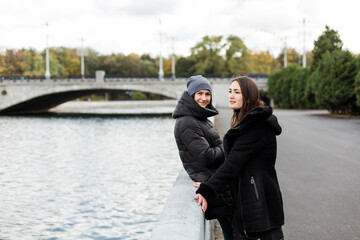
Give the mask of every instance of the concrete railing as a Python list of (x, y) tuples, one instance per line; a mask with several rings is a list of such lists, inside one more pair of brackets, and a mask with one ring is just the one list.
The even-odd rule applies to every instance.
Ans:
[(204, 215), (201, 209), (197, 204), (197, 201), (194, 200), (196, 188), (193, 186), (193, 182), (183, 168), (179, 174), (170, 193), (159, 219), (151, 235), (150, 240), (194, 240), (214, 240), (214, 229), (212, 221), (205, 220)]

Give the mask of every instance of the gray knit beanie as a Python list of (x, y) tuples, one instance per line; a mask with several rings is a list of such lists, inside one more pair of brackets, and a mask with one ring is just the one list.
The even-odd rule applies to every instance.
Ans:
[(205, 89), (210, 91), (211, 94), (212, 90), (209, 82), (206, 78), (201, 75), (195, 75), (197, 76), (192, 76), (188, 79), (187, 83), (187, 87), (189, 95), (191, 96), (198, 91), (203, 90)]

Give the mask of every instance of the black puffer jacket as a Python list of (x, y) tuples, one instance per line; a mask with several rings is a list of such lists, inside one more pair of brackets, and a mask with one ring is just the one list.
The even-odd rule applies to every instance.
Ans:
[(174, 131), (175, 139), (178, 147), (181, 160), (185, 169), (193, 181), (202, 182), (206, 181), (224, 161), (225, 157), (222, 141), (217, 131), (212, 123), (206, 118), (219, 114), (212, 104), (208, 108), (203, 108), (196, 103), (194, 99), (185, 91), (178, 103), (172, 115), (176, 120)]
[(206, 198), (213, 198), (220, 192), (224, 185), (230, 183), (235, 204), (233, 214), (233, 225), (241, 232), (261, 232), (284, 225), (284, 220), (283, 205), (282, 198), (275, 168), (276, 154), (277, 150), (276, 135), (281, 134), (281, 128), (272, 112), (270, 107), (254, 109), (243, 118), (237, 129), (230, 129), (224, 137), (224, 146), (226, 154), (226, 158), (225, 162), (211, 178), (205, 183), (201, 185), (197, 192), (201, 194)]

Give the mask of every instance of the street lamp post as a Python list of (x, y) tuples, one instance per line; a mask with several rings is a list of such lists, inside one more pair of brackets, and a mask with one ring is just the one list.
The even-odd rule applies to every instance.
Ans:
[(84, 54), (85, 56), (84, 48), (83, 44), (84, 40), (85, 39), (81, 38), (81, 44), (82, 42), (81, 51), (81, 76), (83, 80), (85, 78), (85, 74), (83, 73), (85, 73), (84, 68)]
[(286, 35), (284, 38), (284, 68), (288, 67), (287, 66), (287, 48), (286, 39)]
[(302, 65), (305, 69), (306, 65), (306, 45), (305, 47), (306, 41), (305, 42), (306, 34), (306, 20), (305, 17), (302, 21), (303, 25), (303, 58)]
[(81, 64), (81, 79), (84, 80), (85, 78), (85, 56), (88, 56), (88, 49), (84, 47), (84, 38), (81, 38), (81, 47), (76, 49), (78, 50), (76, 52), (78, 57), (79, 56), (80, 56)]
[(174, 37), (172, 37), (172, 79), (175, 80), (175, 61), (174, 46)]
[(46, 29), (46, 64), (45, 79), (48, 80), (49, 80), (51, 76), (50, 71), (50, 65), (49, 54), (48, 37), (48, 22), (45, 23)]
[(160, 26), (160, 48), (159, 63), (159, 80), (161, 81), (165, 80), (163, 79), (164, 75), (163, 66), (162, 51), (162, 39), (161, 24), (161, 19), (159, 20)]

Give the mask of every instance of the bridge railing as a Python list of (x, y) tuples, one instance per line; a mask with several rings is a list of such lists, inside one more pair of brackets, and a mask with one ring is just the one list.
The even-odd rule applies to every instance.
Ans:
[(214, 229), (212, 221), (205, 220), (203, 212), (194, 199), (196, 190), (192, 181), (183, 168), (179, 174), (170, 193), (159, 219), (153, 230), (150, 240), (166, 240), (170, 239), (175, 240), (209, 240), (214, 239)]
[[(42, 77), (40, 78), (31, 78), (27, 77), (17, 78), (12, 79), (6, 78), (0, 76), (0, 83), (38, 83), (61, 82), (61, 83), (68, 82), (95, 82), (95, 77), (88, 77), (84, 78), (78, 77), (67, 77), (61, 78), (57, 77), (53, 77), (50, 79), (46, 79)], [(153, 77), (135, 77), (113, 76), (105, 76), (104, 82), (160, 82), (159, 78)], [(224, 76), (210, 75), (206, 77), (211, 81), (228, 81), (233, 76)], [(178, 82), (182, 81), (186, 83), (187, 77), (177, 77), (174, 79), (170, 77), (164, 77), (164, 81), (168, 82), (169, 81), (174, 81)], [(247, 76), (251, 77), (255, 79), (267, 79), (269, 75), (265, 74), (248, 74)]]
[(54, 83), (61, 82), (59, 83), (69, 82), (73, 83), (74, 82), (94, 82), (95, 80), (95, 78), (83, 78), (85, 79), (79, 78), (53, 78), (49, 79), (39, 78), (37, 79), (33, 78), (15, 79), (1, 79), (0, 77), (0, 83), (9, 84), (13, 83), (17, 84), (21, 84), (28, 83), (26, 84), (37, 83), (43, 83), (45, 84), (50, 83)]

